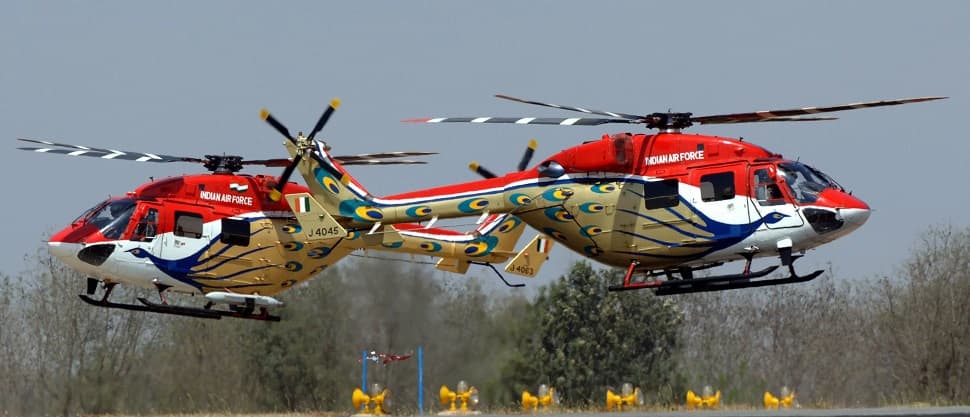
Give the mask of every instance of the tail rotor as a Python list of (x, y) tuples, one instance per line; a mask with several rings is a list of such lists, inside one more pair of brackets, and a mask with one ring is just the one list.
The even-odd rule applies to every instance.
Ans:
[[(534, 139), (530, 139), (529, 143), (517, 167), (517, 171), (523, 171), (528, 168), (529, 165), (537, 147), (537, 141)], [(487, 179), (498, 177), (493, 172), (483, 167), (477, 162), (474, 161), (469, 164), (469, 169)]]
[(261, 118), (273, 127), (297, 147), (297, 151), (293, 159), (285, 168), (279, 179), (275, 188), (270, 192), (269, 196), (272, 201), (280, 201), (283, 189), (289, 180), (297, 165), (301, 162), (305, 149), (305, 144), (312, 143), (316, 134), (320, 132), (340, 104), (340, 99), (334, 98), (318, 120), (313, 129), (307, 137), (303, 137), (302, 134), (295, 138), (289, 133), (288, 129), (265, 109), (261, 109)]

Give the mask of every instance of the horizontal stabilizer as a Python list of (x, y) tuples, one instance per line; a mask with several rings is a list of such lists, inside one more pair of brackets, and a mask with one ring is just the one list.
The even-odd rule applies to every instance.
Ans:
[(437, 269), (449, 272), (460, 274), (465, 274), (468, 269), (470, 264), (468, 261), (462, 260), (455, 258), (449, 258), (443, 257), (437, 262), (436, 267)]

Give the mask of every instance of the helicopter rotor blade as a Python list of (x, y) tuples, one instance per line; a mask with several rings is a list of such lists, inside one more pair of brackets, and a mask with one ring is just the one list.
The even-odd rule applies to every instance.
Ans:
[(296, 139), (292, 136), (286, 127), (274, 117), (272, 115), (267, 109), (263, 108), (260, 112), (260, 117), (264, 120), (285, 137), (292, 143), (296, 144)]
[(393, 160), (371, 159), (365, 160), (359, 160), (349, 161), (341, 163), (343, 165), (411, 165), (421, 165), (428, 163), (424, 161), (408, 160)]
[(610, 123), (620, 123), (625, 124), (638, 123), (638, 121), (629, 119), (587, 118), (548, 118), (526, 117), (446, 117), (444, 118), (424, 118), (408, 119), (401, 121), (407, 123), (482, 123), (527, 124), (550, 125), (579, 126), (593, 126)]
[(324, 126), (332, 115), (334, 111), (338, 108), (341, 102), (338, 98), (332, 99), (328, 108), (324, 112), (318, 120), (316, 124), (307, 137), (308, 139), (312, 140), (315, 136)]
[(415, 152), (392, 152), (372, 153), (352, 155), (332, 156), (332, 158), (343, 164), (351, 161), (373, 159), (385, 159), (405, 157), (422, 156), (435, 155), (439, 152), (429, 152), (417, 151)]
[(534, 154), (537, 147), (537, 142), (534, 138), (530, 139), (529, 143), (517, 167), (517, 171), (522, 171), (526, 169)]
[(842, 105), (819, 107), (810, 107), (791, 109), (770, 110), (744, 113), (725, 114), (691, 117), (692, 122), (700, 124), (712, 124), (741, 123), (767, 121), (789, 121), (810, 120), (801, 118), (794, 120), (785, 120), (780, 118), (785, 117), (850, 110), (874, 107), (888, 106), (937, 100), (948, 98), (939, 96), (911, 98), (854, 103)]
[(787, 122), (810, 121), (825, 121), (838, 120), (838, 117), (778, 117), (774, 118), (759, 120), (753, 122)]
[(276, 159), (252, 160), (243, 160), (241, 163), (244, 165), (259, 165), (269, 167), (285, 167), (291, 163), (291, 160), (287, 158), (274, 158)]
[(622, 113), (597, 110), (583, 108), (572, 106), (568, 106), (522, 99), (501, 94), (496, 94), (495, 97), (527, 104), (537, 105), (542, 106), (591, 114), (606, 116), (617, 118), (635, 120), (641, 119), (642, 115), (637, 115)]
[(17, 149), (28, 151), (75, 156), (82, 156), (95, 157), (103, 159), (112, 159), (133, 161), (140, 162), (157, 162), (161, 163), (174, 162), (182, 162), (203, 163), (206, 161), (199, 158), (130, 151), (126, 151), (103, 148), (98, 148), (79, 145), (59, 143), (43, 140), (18, 138), (18, 140), (26, 142), (48, 145), (47, 147), (21, 147)]

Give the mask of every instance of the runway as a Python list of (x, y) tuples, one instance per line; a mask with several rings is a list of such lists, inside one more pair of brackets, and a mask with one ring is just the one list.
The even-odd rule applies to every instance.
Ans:
[(544, 417), (626, 417), (635, 416), (658, 417), (794, 417), (802, 416), (811, 417), (905, 417), (913, 416), (926, 417), (940, 416), (941, 417), (970, 416), (970, 407), (898, 407), (874, 408), (822, 409), (755, 410), (726, 410), (692, 411), (648, 412), (626, 412), (576, 413), (560, 414), (540, 412), (534, 415)]

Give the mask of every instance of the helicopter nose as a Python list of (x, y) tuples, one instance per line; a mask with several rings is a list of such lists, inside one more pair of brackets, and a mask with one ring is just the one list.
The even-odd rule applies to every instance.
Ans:
[(805, 208), (803, 212), (808, 222), (817, 233), (824, 235), (839, 231), (835, 235), (840, 236), (856, 229), (866, 222), (870, 214), (871, 210), (866, 203), (850, 194), (833, 188), (829, 188), (820, 193), (814, 206)]
[(72, 243), (60, 241), (50, 241), (48, 244), (48, 249), (49, 253), (68, 265), (74, 265), (78, 259), (77, 255), (83, 245), (76, 243)]
[(824, 199), (829, 206), (835, 208), (845, 223), (845, 227), (849, 230), (853, 230), (864, 224), (868, 219), (871, 213), (869, 205), (860, 199), (848, 193), (841, 191), (831, 190), (831, 193), (823, 193)]
[(863, 225), (868, 219), (872, 211), (868, 208), (863, 209), (859, 208), (845, 208), (840, 210), (839, 210), (845, 222), (845, 227), (851, 230), (855, 229)]

